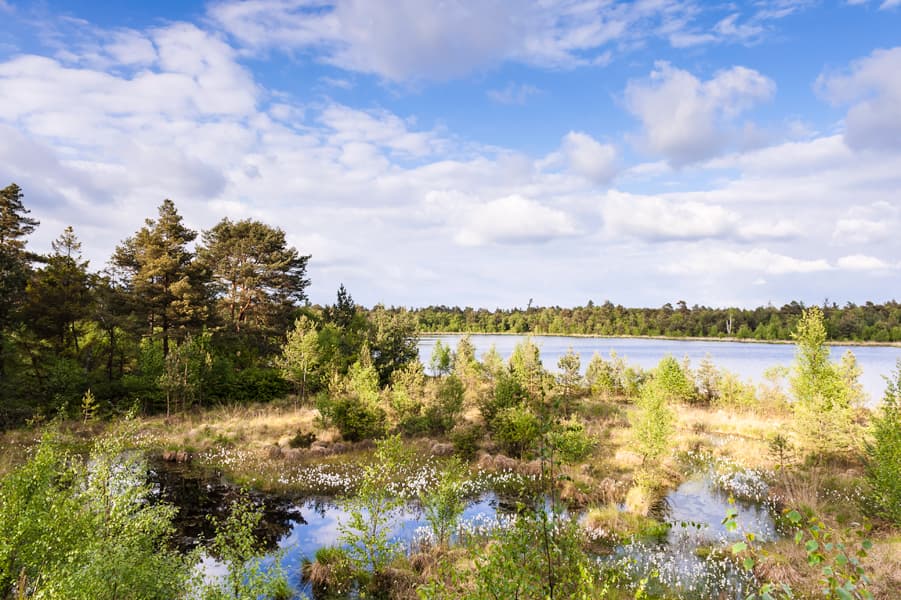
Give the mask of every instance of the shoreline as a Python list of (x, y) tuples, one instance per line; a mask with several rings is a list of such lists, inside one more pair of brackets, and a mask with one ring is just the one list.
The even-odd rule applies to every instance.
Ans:
[[(679, 336), (621, 335), (589, 334), (568, 334), (527, 332), (523, 333), (515, 332), (499, 332), (443, 331), (441, 332), (419, 332), (420, 338), (435, 336), (465, 335), (480, 336), (556, 337), (583, 338), (653, 340), (690, 342), (724, 342), (775, 345), (795, 345), (793, 340), (762, 340), (731, 337)], [(901, 348), (901, 342), (847, 341), (826, 340), (826, 345), (831, 346), (864, 347), (880, 347)]]

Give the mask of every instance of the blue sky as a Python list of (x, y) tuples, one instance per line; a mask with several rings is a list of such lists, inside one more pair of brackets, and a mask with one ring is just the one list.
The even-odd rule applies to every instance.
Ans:
[(310, 261), (311, 299), (328, 302), (341, 281), (363, 304), (513, 306), (527, 303), (573, 305), (592, 300), (651, 306), (679, 300), (710, 305), (895, 299), (901, 278), (901, 16), (901, 0), (708, 2), (673, 0), (548, 0), (532, 3), (509, 0), (279, 0), (101, 3), (0, 1), (0, 182), (17, 181), (41, 226), (32, 242), (41, 251), (68, 225), (74, 225), (95, 268), (101, 268), (117, 243), (137, 229), (164, 197), (171, 197), (194, 229), (209, 229), (220, 217), (255, 218), (280, 226)]

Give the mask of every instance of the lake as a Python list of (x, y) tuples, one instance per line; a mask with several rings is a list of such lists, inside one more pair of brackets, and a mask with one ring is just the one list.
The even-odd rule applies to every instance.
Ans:
[[(544, 367), (552, 371), (556, 370), (557, 360), (571, 348), (580, 355), (583, 373), (594, 353), (599, 351), (606, 359), (613, 350), (629, 363), (651, 369), (667, 354), (680, 359), (687, 356), (695, 367), (708, 354), (718, 367), (725, 368), (744, 378), (760, 382), (767, 368), (779, 365), (789, 367), (794, 360), (795, 346), (791, 344), (772, 344), (726, 341), (684, 340), (669, 340), (645, 338), (542, 336), (532, 336), (533, 341), (539, 346)], [(892, 374), (901, 355), (901, 347), (881, 346), (831, 346), (831, 358), (837, 362), (845, 351), (850, 350), (854, 353), (862, 370), (861, 382), (872, 406), (879, 403), (886, 387), (884, 377)], [(479, 358), (493, 345), (505, 359), (509, 358), (514, 348), (526, 336), (506, 335), (472, 334), (471, 339), (476, 349), (476, 354)], [(424, 335), (419, 342), (420, 359), (427, 367), (436, 340), (455, 348), (461, 335)]]

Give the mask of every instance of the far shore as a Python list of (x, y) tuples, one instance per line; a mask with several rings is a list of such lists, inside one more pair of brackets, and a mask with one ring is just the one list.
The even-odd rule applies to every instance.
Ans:
[[(492, 332), (454, 331), (444, 331), (442, 332), (421, 332), (420, 337), (457, 335), (504, 336), (558, 337), (613, 339), (640, 339), (691, 342), (727, 342), (778, 345), (794, 345), (792, 340), (762, 340), (732, 337), (649, 336), (633, 335), (576, 334), (545, 333), (529, 332)], [(832, 346), (864, 347), (868, 346), (879, 347), (892, 347), (901, 348), (901, 342), (847, 341), (840, 341), (828, 340), (826, 344)]]

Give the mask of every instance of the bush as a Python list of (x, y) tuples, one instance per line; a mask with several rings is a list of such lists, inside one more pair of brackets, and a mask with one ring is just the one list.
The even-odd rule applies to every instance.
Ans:
[(237, 372), (230, 385), (228, 400), (239, 403), (268, 402), (285, 396), (292, 390), (289, 383), (283, 379), (277, 370), (265, 368), (248, 368)]
[(292, 448), (309, 448), (316, 439), (316, 435), (311, 432), (298, 431), (289, 441), (289, 446)]
[(471, 460), (475, 455), (479, 447), (479, 442), (483, 435), (483, 428), (477, 424), (459, 424), (450, 432), (450, 439), (454, 446), (456, 453), (466, 460)]
[(345, 396), (332, 399), (322, 395), (317, 403), (317, 407), (324, 418), (330, 423), (337, 427), (345, 440), (353, 442), (368, 439), (382, 438), (386, 430), (386, 414), (381, 408), (362, 401), (358, 398)]
[(435, 402), (426, 407), (425, 416), (426, 426), (430, 434), (437, 435), (444, 434), (453, 427), (462, 411), (465, 391), (462, 381), (456, 375), (447, 375), (439, 384)]
[(691, 401), (695, 396), (695, 390), (694, 385), (678, 361), (673, 356), (666, 356), (660, 361), (653, 374), (657, 391), (667, 403), (682, 403)]
[(666, 401), (666, 394), (658, 389), (659, 381), (655, 379), (644, 387), (636, 403), (636, 409), (630, 416), (635, 442), (636, 452), (642, 457), (643, 463), (656, 463), (666, 451), (669, 445), (669, 441), (674, 431), (675, 416)]
[(480, 410), (485, 421), (489, 428), (493, 430), (493, 425), (495, 418), (500, 411), (517, 405), (525, 401), (527, 397), (525, 389), (520, 385), (519, 381), (507, 372), (502, 371), (497, 378), (493, 395), (484, 399), (480, 405)]
[(576, 463), (587, 457), (596, 445), (596, 440), (586, 432), (583, 424), (575, 419), (562, 422), (554, 427), (548, 435), (548, 444), (557, 452), (559, 461), (565, 463)]
[(494, 420), (494, 439), (501, 444), (505, 451), (510, 454), (521, 458), (531, 451), (539, 439), (541, 431), (539, 419), (527, 406), (521, 404), (514, 407), (505, 408), (497, 414)]
[(33, 457), (5, 478), (0, 485), (0, 597), (78, 598), (109, 599), (126, 597), (159, 598), (184, 597), (193, 557), (182, 557), (169, 546), (175, 508), (167, 504), (149, 501), (150, 486), (146, 484), (146, 466), (138, 454), (125, 452), (124, 437), (96, 441), (88, 464), (62, 450), (54, 436), (46, 433)]
[(901, 360), (899, 360), (894, 380), (890, 380), (878, 415), (873, 418), (871, 426), (872, 442), (867, 446), (868, 468), (867, 476), (871, 490), (871, 498), (879, 514), (897, 524), (901, 524)]

